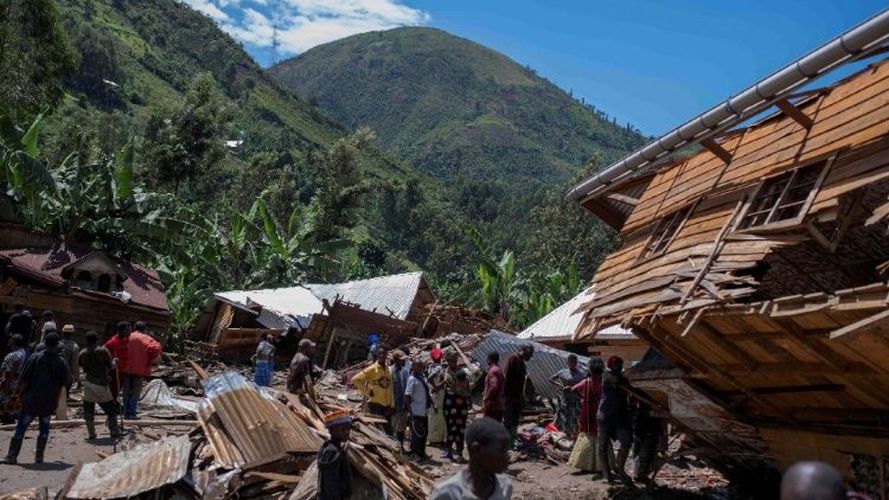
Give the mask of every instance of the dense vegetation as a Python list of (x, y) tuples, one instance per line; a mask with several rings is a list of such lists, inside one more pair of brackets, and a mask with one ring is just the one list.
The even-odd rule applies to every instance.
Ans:
[[(0, 0), (0, 97), (0, 217), (59, 234), (159, 268), (167, 290), (176, 332), (189, 328), (212, 290), (290, 285), (307, 280), (349, 279), (420, 268), (428, 271), (439, 296), (498, 311), (519, 326), (532, 321), (578, 290), (609, 242), (610, 235), (557, 193), (561, 185), (547, 194), (503, 197), (508, 188), (475, 179), (447, 184), (375, 148), (374, 130), (343, 128), (294, 92), (281, 87), (207, 18), (174, 0)], [(535, 202), (519, 224), (493, 224), (529, 207)]]

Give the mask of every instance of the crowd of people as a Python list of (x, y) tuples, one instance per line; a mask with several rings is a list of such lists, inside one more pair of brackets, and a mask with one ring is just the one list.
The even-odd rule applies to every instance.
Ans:
[[(427, 445), (436, 445), (443, 450), (442, 459), (464, 464), (468, 452), (469, 466), (459, 474), (440, 485), (432, 498), (471, 498), (463, 494), (469, 491), (483, 491), (489, 493), (478, 498), (508, 498), (511, 490), (508, 479), (500, 473), (505, 470), (509, 451), (518, 444), (518, 431), (526, 401), (528, 363), (534, 355), (533, 344), (522, 345), (502, 363), (497, 351), (488, 354), (480, 418), (471, 421), (472, 388), (483, 372), (453, 346), (443, 350), (437, 346), (427, 355), (411, 358), (401, 349), (389, 351), (378, 340), (371, 345), (371, 363), (350, 377), (352, 386), (364, 396), (366, 413), (379, 419), (400, 450), (420, 463), (428, 462)], [(609, 481), (619, 479), (630, 480), (624, 469), (632, 447), (636, 450), (636, 480), (647, 480), (656, 472), (656, 457), (665, 436), (665, 426), (642, 401), (630, 402), (621, 358), (613, 357), (606, 362), (594, 357), (586, 368), (579, 366), (577, 356), (570, 355), (565, 369), (553, 374), (549, 381), (562, 391), (553, 425), (576, 442), (568, 463), (582, 472), (592, 473)], [(343, 498), (347, 476), (348, 468), (342, 465), (347, 452), (343, 444), (348, 438), (349, 415), (337, 413), (327, 416), (331, 436), (319, 453), (319, 498)], [(303, 339), (289, 366), (287, 389), (294, 393), (310, 392), (320, 370), (313, 362), (315, 343)], [(275, 351), (270, 339), (264, 337), (257, 346), (255, 379), (258, 385), (268, 385), (270, 379), (266, 370)], [(405, 440), (408, 429), (411, 437), (405, 450)], [(620, 445), (615, 454), (614, 441)]]
[(17, 304), (3, 331), (8, 341), (0, 366), (0, 422), (17, 424), (6, 454), (0, 463), (16, 464), (29, 425), (35, 420), (39, 423), (34, 463), (42, 463), (49, 438), (51, 420), (66, 420), (68, 416), (67, 402), (73, 391), (82, 391), (83, 413), (88, 440), (95, 440), (97, 436), (95, 425), (96, 405), (105, 413), (109, 436), (114, 439), (122, 435), (119, 418), (138, 419), (138, 405), (143, 379), (151, 374), (152, 366), (162, 353), (162, 345), (148, 334), (147, 324), (138, 320), (134, 324), (123, 320), (117, 324), (115, 333), (102, 344), (98, 333), (91, 330), (83, 333), (84, 345), (80, 346), (75, 338), (77, 330), (74, 324), (65, 324), (59, 329), (52, 311), (42, 312), (40, 325), (28, 310)]

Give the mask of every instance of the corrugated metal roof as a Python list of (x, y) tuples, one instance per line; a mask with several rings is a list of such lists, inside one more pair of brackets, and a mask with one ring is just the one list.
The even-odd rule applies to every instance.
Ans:
[(307, 425), (280, 402), (272, 398), (265, 397), (241, 375), (234, 372), (226, 372), (204, 381), (205, 398), (199, 405), (198, 418), (218, 462), (225, 467), (230, 468), (259, 463), (290, 452), (315, 453), (322, 443), (321, 439), (309, 429)]
[[(528, 327), (516, 336), (519, 338), (529, 340), (540, 339), (544, 340), (567, 339), (571, 338), (584, 317), (583, 313), (574, 314), (579, 307), (593, 298), (593, 287), (590, 287), (552, 311)], [(635, 339), (635, 335), (629, 330), (617, 325), (613, 325), (596, 333), (595, 338), (600, 339)]]
[(298, 286), (292, 287), (246, 291), (242, 290), (223, 292), (214, 294), (216, 298), (242, 308), (253, 309), (258, 306), (262, 308), (256, 320), (268, 328), (277, 329), (285, 329), (292, 326), (303, 328), (307, 327), (313, 314), (319, 313), (324, 309), (321, 300), (317, 297), (307, 287)]
[[(500, 355), (500, 363), (501, 367), (505, 366), (506, 361), (510, 355), (518, 351), (519, 347), (526, 344), (532, 344), (535, 350), (531, 360), (527, 362), (528, 375), (537, 394), (545, 398), (554, 399), (558, 398), (562, 392), (548, 381), (553, 374), (567, 367), (567, 359), (571, 352), (553, 348), (537, 342), (520, 339), (515, 336), (495, 330), (487, 333), (482, 341), (471, 353), (471, 358), (482, 366), (486, 366), (488, 353), (496, 350)], [(588, 357), (577, 355), (580, 366), (585, 367), (589, 361)]]
[(173, 483), (184, 477), (188, 470), (192, 444), (188, 435), (181, 435), (138, 446), (130, 450), (112, 455), (99, 462), (83, 464), (65, 497), (86, 499), (97, 498), (127, 498)]
[(403, 320), (407, 317), (423, 280), (423, 272), (413, 272), (334, 284), (311, 284), (305, 285), (319, 298), (333, 302), (336, 297), (353, 304), (357, 305), (362, 309), (385, 315), (392, 315)]

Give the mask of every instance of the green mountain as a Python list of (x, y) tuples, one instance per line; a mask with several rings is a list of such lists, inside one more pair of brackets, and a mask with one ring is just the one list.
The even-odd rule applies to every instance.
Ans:
[(269, 73), (348, 127), (371, 126), (385, 149), (443, 180), (462, 178), (502, 182), (523, 188), (560, 184), (573, 177), (596, 152), (606, 162), (642, 145), (644, 138), (630, 127), (617, 126), (605, 116), (579, 102), (529, 68), (523, 67), (501, 54), (473, 42), (436, 29), (411, 27), (356, 35), (313, 48), (301, 55), (272, 67)]

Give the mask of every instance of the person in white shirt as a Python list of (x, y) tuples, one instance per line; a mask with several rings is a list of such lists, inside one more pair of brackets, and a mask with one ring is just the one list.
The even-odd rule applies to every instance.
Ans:
[(411, 452), (417, 459), (426, 461), (428, 457), (425, 450), (428, 433), (428, 410), (433, 404), (425, 374), (425, 364), (423, 360), (417, 359), (411, 363), (411, 374), (407, 382), (404, 397), (404, 403), (410, 413), (411, 437), (410, 444)]
[(511, 500), (512, 486), (508, 476), (504, 473), (509, 463), (509, 433), (501, 423), (488, 417), (483, 417), (472, 422), (466, 430), (465, 440), (470, 456), (468, 467), (458, 472), (451, 477), (437, 484), (430, 496), (430, 500)]

